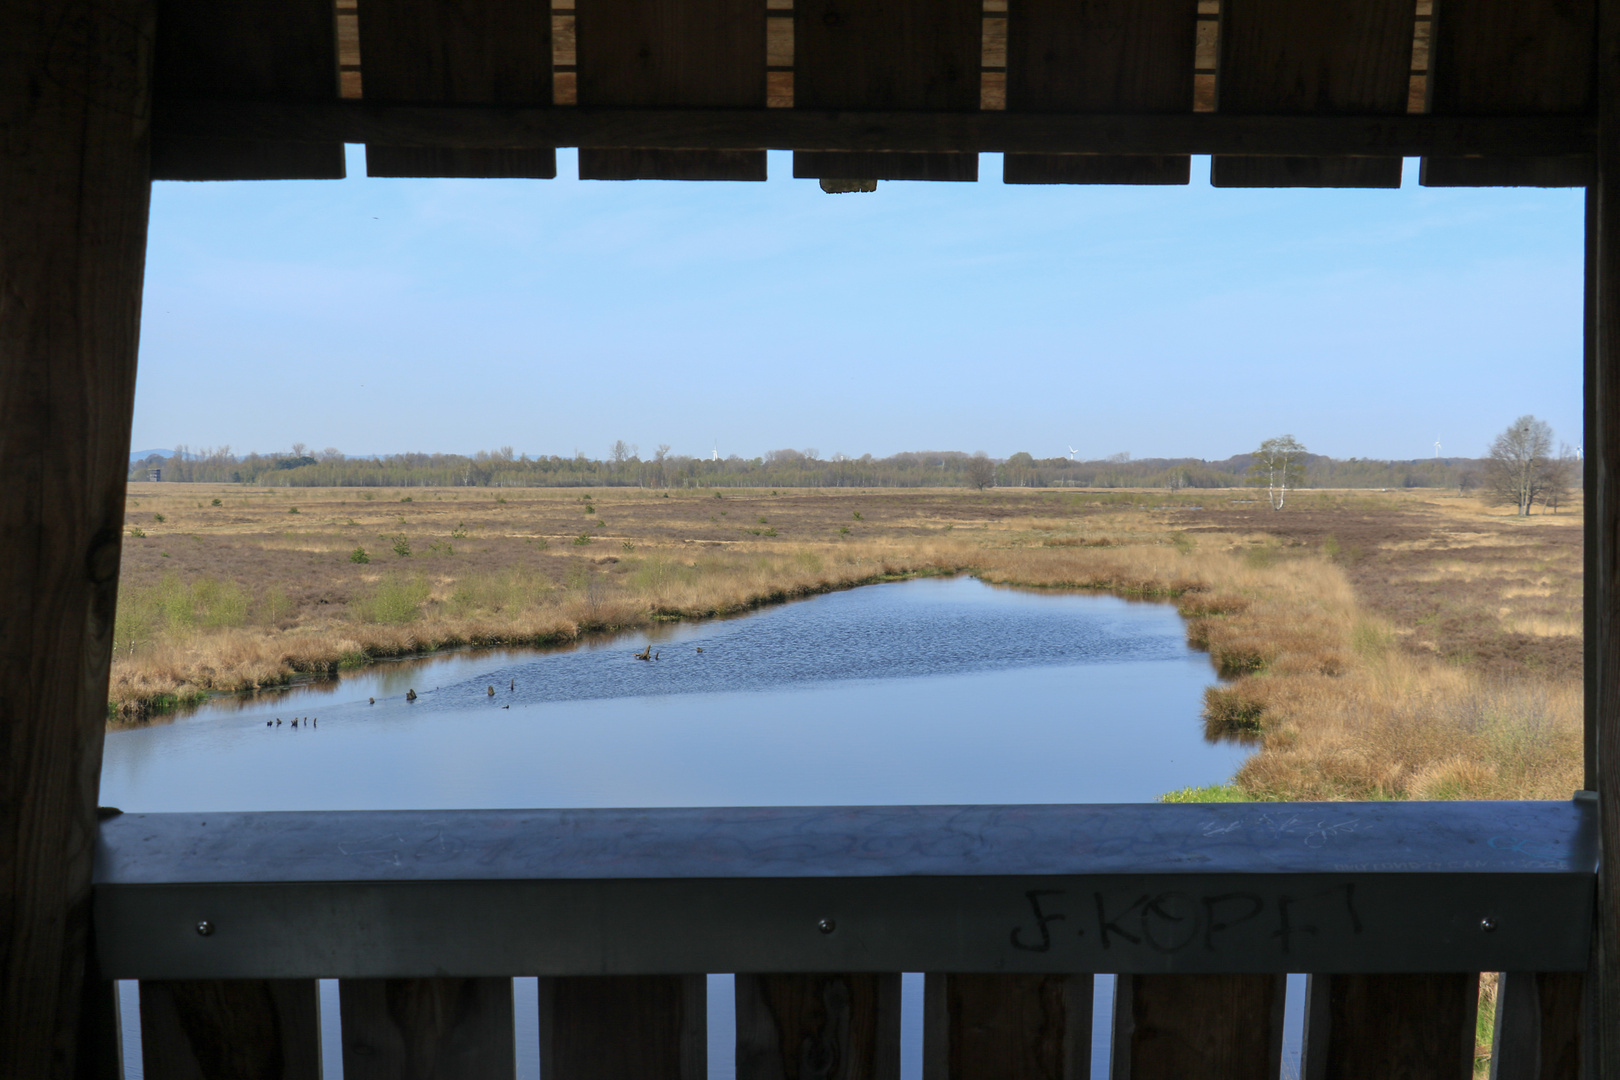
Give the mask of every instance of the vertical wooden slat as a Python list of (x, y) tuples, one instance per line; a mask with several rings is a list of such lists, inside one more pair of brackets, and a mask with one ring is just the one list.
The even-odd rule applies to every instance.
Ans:
[(199, 980), (195, 981), (144, 981), (140, 985), (142, 1056), (145, 1080), (320, 1080), (320, 1054), (317, 985), (313, 980)]
[[(1436, 115), (1521, 115), (1591, 113), (1596, 105), (1596, 77), (1592, 45), (1596, 18), (1596, 0), (1436, 0), (1433, 20), (1428, 85), (1428, 111)], [(1591, 163), (1579, 158), (1424, 158), (1420, 182), (1427, 186), (1583, 186), (1591, 181)]]
[(900, 974), (815, 974), (737, 974), (736, 979), (737, 1080), (899, 1080)]
[(539, 978), (540, 1075), (548, 1080), (615, 1080), (632, 1076), (640, 1080), (707, 1080), (707, 980), (703, 974), (681, 975), (546, 977)]
[(1090, 975), (929, 974), (925, 982), (924, 1080), (1086, 1080), (1089, 1076), (1094, 978)]
[(1474, 974), (1312, 975), (1308, 981), (1302, 1080), (1365, 1080), (1369, 1077), (1398, 1077), (1402, 1080), (1468, 1080), (1472, 1078), (1479, 977)]
[(1584, 973), (1506, 973), (1501, 976), (1491, 1060), (1491, 1080), (1579, 1080), (1581, 1071)]
[(1111, 1080), (1275, 1080), (1280, 1064), (1286, 976), (1280, 975), (1119, 975), (1116, 984)]
[[(1241, 115), (1405, 114), (1407, 107), (1415, 9), (1411, 0), (1221, 0), (1217, 111)], [(1212, 185), (1222, 187), (1399, 187), (1401, 172), (1400, 158), (1241, 157), (1217, 155), (1212, 162)]]
[(119, 996), (116, 983), (104, 977), (100, 964), (92, 925), (88, 943), (79, 1018), (76, 1061), (74, 1074), (75, 1080), (123, 1080), (124, 1074)]
[[(1011, 112), (1175, 113), (1192, 111), (1198, 31), (1196, 0), (1008, 0), (1006, 109)], [(1189, 180), (1189, 156), (1053, 155), (1006, 154), (1003, 179), (1008, 183), (1186, 184)]]
[[(358, 12), (364, 95), (366, 101), (527, 106), (548, 106), (553, 100), (550, 8), (540, 0), (360, 0)], [(547, 179), (555, 177), (555, 150), (548, 148), (522, 149), (416, 148), (367, 145), (367, 174), (373, 176), (533, 178)]]
[[(766, 8), (763, 0), (576, 0), (577, 101), (582, 106), (703, 107), (766, 107)], [(765, 180), (766, 159), (764, 150), (582, 149), (579, 154), (580, 179)]]
[(1595, 347), (1590, 369), (1593, 437), (1585, 447), (1586, 513), (1596, 519), (1591, 533), (1597, 541), (1585, 587), (1585, 602), (1594, 613), (1595, 642), (1586, 656), (1590, 691), (1586, 705), (1588, 721), (1596, 728), (1597, 753), (1594, 768), (1601, 829), (1598, 878), (1595, 1049), (1599, 1076), (1620, 1077), (1620, 855), (1620, 0), (1598, 0), (1597, 51), (1599, 132), (1595, 239), (1588, 247), (1587, 275), (1594, 294)]
[(512, 979), (508, 978), (423, 978), (419, 979), (345, 979), (339, 983), (344, 1080), (509, 1080), (516, 1075)]
[[(798, 0), (794, 9), (794, 108), (820, 110), (873, 110), (978, 111), (981, 91), (980, 75), (982, 0)], [(794, 153), (794, 177), (809, 178), (970, 181), (977, 180), (977, 154), (819, 151)]]
[[(340, 92), (335, 9), (330, 0), (160, 0), (153, 85), (159, 97), (237, 97), (317, 102), (337, 100)], [(152, 174), (156, 180), (342, 179), (345, 171), (343, 144), (264, 140), (164, 137), (153, 141)]]
[(149, 96), (155, 5), (148, 0), (0, 0), (0, 380), (0, 466), (8, 477), (0, 505), (0, 825), (0, 1077), (64, 1078), (72, 1074), (90, 925), (91, 878), (134, 390), (150, 187)]

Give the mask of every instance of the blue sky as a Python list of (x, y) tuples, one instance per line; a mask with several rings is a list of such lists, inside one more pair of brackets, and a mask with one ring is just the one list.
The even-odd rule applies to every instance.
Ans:
[(366, 180), (361, 147), (350, 147), (348, 181), (155, 185), (152, 210), (133, 448), (230, 445), (237, 451), (333, 446), (349, 454), (515, 448), (519, 453), (605, 455), (614, 439), (686, 453), (753, 456), (782, 446), (854, 455), (938, 448), (1036, 454), (1226, 457), (1284, 432), (1332, 456), (1410, 457), (1483, 453), (1491, 437), (1522, 413), (1540, 415), (1571, 445), (1580, 441), (1582, 194), (1579, 190), (1420, 189), (1412, 160), (1401, 191), (1246, 191), (1210, 189), (1207, 159), (1195, 159), (1191, 187), (1144, 188), (1003, 186), (998, 155), (983, 156), (979, 184), (881, 183), (876, 194), (823, 195), (814, 181), (792, 180), (789, 155), (772, 153), (766, 184), (576, 182), (573, 152), (560, 150), (558, 181)]

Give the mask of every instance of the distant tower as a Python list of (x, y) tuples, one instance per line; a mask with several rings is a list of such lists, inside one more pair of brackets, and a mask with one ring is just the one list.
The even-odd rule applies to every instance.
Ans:
[(717, 440), (716, 440), (712, 454), (711, 461), (718, 462), (718, 453)]

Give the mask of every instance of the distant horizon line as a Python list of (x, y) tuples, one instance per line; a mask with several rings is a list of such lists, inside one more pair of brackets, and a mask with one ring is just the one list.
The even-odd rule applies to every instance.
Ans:
[[(932, 456), (972, 458), (982, 454), (1001, 464), (1022, 453), (1028, 453), (1035, 462), (1071, 461), (1076, 464), (1135, 464), (1157, 462), (1169, 464), (1194, 463), (1217, 464), (1252, 455), (1254, 451), (1239, 451), (1216, 459), (1185, 454), (1140, 456), (1125, 451), (1098, 457), (1080, 457), (1073, 454), (1058, 453), (1042, 457), (1025, 450), (999, 456), (980, 451), (928, 449), (902, 450), (881, 456), (873, 453), (851, 455), (838, 452), (824, 458), (815, 447), (802, 449), (782, 447), (745, 457), (733, 453), (717, 459), (723, 461), (767, 461), (771, 455), (798, 454), (803, 460), (830, 463), (868, 459), (881, 461), (903, 456)], [(201, 460), (221, 452), (239, 460), (247, 457), (276, 458), (333, 455), (342, 460), (382, 460), (409, 455), (476, 458), (481, 454), (492, 460), (581, 460), (601, 463), (614, 460), (611, 452), (595, 458), (576, 450), (571, 454), (543, 454), (519, 453), (509, 447), (478, 451), (409, 450), (380, 453), (346, 453), (330, 447), (317, 450), (304, 446), (302, 454), (290, 449), (234, 451), (229, 444), (192, 450), (181, 442), (174, 449), (156, 448), (130, 451), (130, 465), (157, 455), (172, 459), (179, 452), (184, 460)], [(1393, 465), (1484, 461), (1489, 455), (1445, 454), (1399, 458), (1364, 455), (1337, 456), (1305, 449), (1306, 457), (1341, 462), (1373, 462)], [(712, 452), (699, 454), (667, 453), (667, 459), (713, 461)], [(651, 462), (656, 458), (639, 456), (638, 448), (631, 446), (625, 461)]]

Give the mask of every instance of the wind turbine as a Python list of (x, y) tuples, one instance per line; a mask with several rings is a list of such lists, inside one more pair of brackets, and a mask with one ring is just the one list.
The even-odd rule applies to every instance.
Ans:
[(1438, 437), (1434, 444), (1435, 454), (1435, 458), (1439, 460), (1441, 449), (1441, 442)]
[(1069, 445), (1069, 459), (1074, 460), (1077, 452), (1075, 448)]
[(714, 444), (714, 447), (711, 460), (718, 463), (718, 454), (717, 439)]

